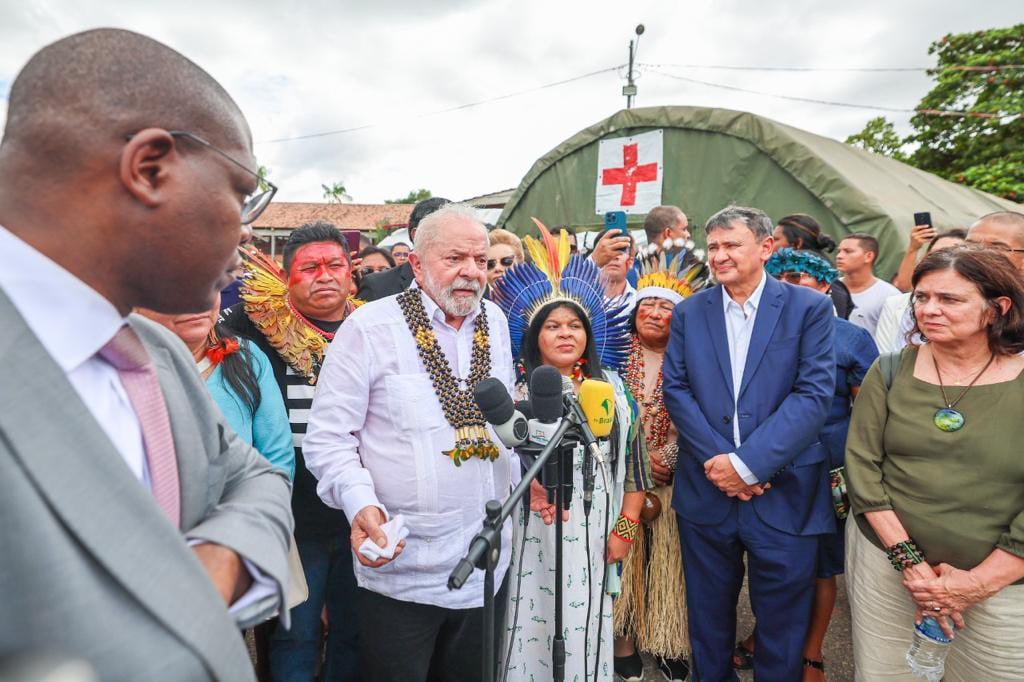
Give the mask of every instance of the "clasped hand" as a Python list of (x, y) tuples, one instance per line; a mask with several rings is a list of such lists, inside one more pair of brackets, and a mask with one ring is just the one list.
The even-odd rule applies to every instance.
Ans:
[(766, 489), (770, 488), (770, 484), (763, 485), (757, 484), (751, 485), (746, 483), (735, 470), (728, 454), (719, 454), (704, 462), (705, 474), (709, 481), (730, 497), (737, 497), (743, 501), (749, 501), (755, 496), (763, 495)]
[[(962, 613), (972, 606), (990, 597), (994, 593), (975, 573), (956, 568), (946, 563), (942, 563), (933, 569), (926, 564), (919, 564), (904, 571), (904, 584), (919, 608), (918, 619), (923, 615), (936, 616), (949, 616), (959, 628), (965, 627)], [(945, 631), (945, 619), (937, 618)], [(928, 567), (923, 569), (918, 568), (922, 566)]]

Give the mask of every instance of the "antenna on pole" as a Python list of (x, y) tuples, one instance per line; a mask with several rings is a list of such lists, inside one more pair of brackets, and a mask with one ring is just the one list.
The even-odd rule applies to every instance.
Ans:
[(629, 50), (628, 69), (627, 84), (622, 87), (622, 95), (626, 97), (626, 108), (631, 109), (633, 100), (637, 93), (637, 89), (634, 79), (634, 67), (635, 57), (638, 52), (640, 37), (644, 32), (645, 28), (643, 24), (638, 24), (635, 29), (636, 39), (629, 42)]

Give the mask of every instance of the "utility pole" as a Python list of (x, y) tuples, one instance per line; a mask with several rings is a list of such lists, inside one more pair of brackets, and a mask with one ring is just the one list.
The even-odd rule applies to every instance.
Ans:
[(638, 24), (635, 30), (636, 40), (630, 40), (629, 45), (628, 72), (627, 81), (627, 85), (622, 87), (622, 93), (627, 99), (626, 108), (631, 109), (633, 100), (637, 93), (637, 89), (634, 79), (634, 68), (635, 56), (638, 50), (640, 37), (644, 32), (645, 28), (643, 24)]

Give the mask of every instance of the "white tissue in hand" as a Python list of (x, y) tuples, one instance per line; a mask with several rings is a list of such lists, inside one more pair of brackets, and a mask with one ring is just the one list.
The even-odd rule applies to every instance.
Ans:
[(387, 545), (381, 549), (372, 539), (368, 538), (360, 545), (359, 552), (370, 561), (375, 561), (381, 558), (392, 559), (398, 543), (408, 536), (409, 532), (404, 523), (404, 518), (400, 515), (394, 515), (391, 520), (380, 526), (381, 531), (385, 533), (387, 540)]

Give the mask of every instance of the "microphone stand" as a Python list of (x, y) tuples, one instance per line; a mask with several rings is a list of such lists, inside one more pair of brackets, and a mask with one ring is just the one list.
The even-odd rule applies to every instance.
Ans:
[[(497, 661), (494, 648), (495, 618), (494, 591), (494, 573), (499, 562), (501, 547), (501, 527), (527, 493), (531, 483), (541, 471), (546, 461), (552, 456), (561, 457), (561, 445), (566, 432), (578, 425), (572, 416), (565, 416), (555, 432), (503, 504), (493, 500), (488, 501), (482, 530), (474, 537), (467, 553), (457, 564), (450, 575), (447, 584), (449, 590), (460, 589), (476, 567), (484, 569), (484, 605), (483, 682), (494, 682)], [(558, 483), (556, 493), (556, 576), (555, 633), (553, 643), (553, 679), (557, 682), (564, 680), (565, 657), (565, 644), (562, 632), (562, 508), (571, 498), (564, 500), (562, 483), (563, 469), (561, 464), (558, 468)]]

